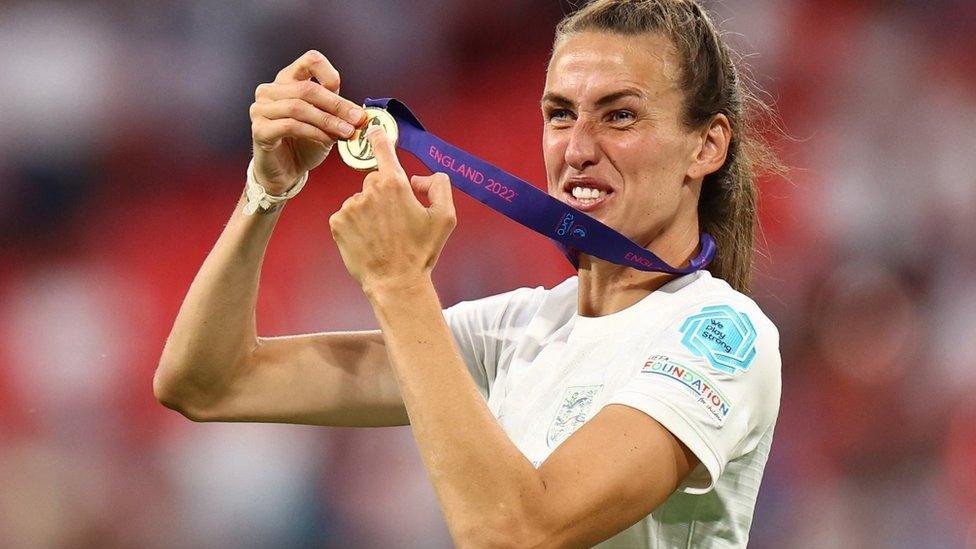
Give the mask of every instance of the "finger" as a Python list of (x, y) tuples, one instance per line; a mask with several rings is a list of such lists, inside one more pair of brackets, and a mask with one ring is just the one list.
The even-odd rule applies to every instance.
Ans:
[(339, 209), (348, 211), (349, 209), (354, 207), (361, 203), (365, 200), (365, 195), (361, 192), (356, 192), (345, 200)]
[(256, 102), (260, 103), (288, 99), (300, 99), (329, 114), (340, 117), (350, 124), (357, 127), (364, 121), (365, 113), (362, 107), (313, 82), (307, 81), (269, 84), (263, 84), (257, 87), (255, 94)]
[(377, 126), (371, 126), (367, 132), (367, 138), (369, 141), (374, 155), (377, 161), (378, 170), (382, 174), (399, 175), (398, 179), (406, 179), (405, 173), (396, 155), (394, 143), (382, 128)]
[(427, 184), (427, 195), (431, 204), (430, 208), (451, 216), (455, 215), (455, 209), (453, 199), (453, 190), (448, 176), (444, 173), (439, 172), (426, 177), (430, 180)]
[(363, 180), (362, 188), (362, 192), (370, 191), (371, 192), (381, 190), (378, 188), (383, 180), (383, 176), (378, 171), (374, 170), (367, 173)]
[(338, 241), (339, 234), (341, 233), (345, 220), (343, 215), (340, 210), (335, 212), (330, 216), (328, 221), (331, 233), (334, 240)]
[(262, 117), (270, 120), (287, 119), (291, 118), (311, 125), (318, 128), (335, 139), (347, 139), (352, 136), (355, 130), (353, 126), (346, 121), (329, 114), (300, 99), (285, 99), (269, 102), (253, 103), (250, 111), (252, 119)]
[(323, 54), (315, 50), (310, 50), (297, 59), (278, 73), (275, 79), (275, 83), (295, 82), (314, 78), (323, 86), (334, 92), (339, 92), (340, 77), (338, 72)]
[(428, 176), (412, 176), (410, 180), (411, 186), (415, 192), (427, 198), (430, 203), (430, 208), (447, 214), (454, 215), (453, 191), (448, 176), (443, 173), (436, 173)]
[(264, 118), (258, 118), (252, 124), (252, 135), (255, 145), (265, 150), (271, 150), (278, 146), (283, 137), (292, 137), (316, 141), (328, 146), (334, 145), (334, 139), (315, 126), (293, 119), (285, 119), (271, 120)]
[(411, 186), (414, 191), (415, 192), (426, 198), (428, 195), (430, 186), (432, 182), (432, 176), (413, 175), (410, 179)]

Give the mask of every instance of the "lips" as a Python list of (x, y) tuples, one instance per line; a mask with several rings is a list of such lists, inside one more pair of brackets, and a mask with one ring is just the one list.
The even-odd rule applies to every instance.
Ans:
[[(565, 198), (565, 202), (576, 209), (583, 212), (590, 212), (599, 208), (614, 196), (614, 189), (608, 184), (599, 180), (588, 178), (574, 178), (567, 181), (563, 186), (563, 194)], [(591, 199), (580, 199), (574, 196), (572, 192), (575, 187), (581, 187), (589, 189), (595, 189), (603, 192), (602, 197)]]
[(613, 192), (612, 186), (600, 180), (589, 178), (570, 178), (563, 186), (563, 191), (571, 195), (572, 197), (572, 189), (577, 186), (595, 189), (605, 192), (609, 194)]

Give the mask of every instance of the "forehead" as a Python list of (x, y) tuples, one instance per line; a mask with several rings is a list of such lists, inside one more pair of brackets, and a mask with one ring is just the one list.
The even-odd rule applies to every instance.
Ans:
[(547, 71), (546, 91), (567, 96), (575, 96), (580, 103), (588, 97), (609, 93), (623, 87), (632, 87), (644, 91), (648, 97), (678, 93), (677, 85), (679, 73), (678, 55), (670, 40), (658, 34), (625, 35), (606, 32), (582, 32), (570, 35), (557, 42)]

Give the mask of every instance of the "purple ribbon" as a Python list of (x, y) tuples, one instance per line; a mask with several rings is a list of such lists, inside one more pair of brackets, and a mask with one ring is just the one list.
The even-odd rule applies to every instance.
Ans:
[(714, 257), (716, 249), (715, 241), (707, 232), (700, 235), (701, 252), (686, 267), (678, 268), (670, 266), (655, 255), (606, 225), (554, 198), (532, 185), (440, 139), (427, 131), (413, 113), (401, 102), (393, 98), (373, 99), (366, 98), (365, 106), (384, 108), (397, 120), (399, 133), (398, 146), (414, 155), (430, 170), (447, 173), (453, 186), (505, 216), (555, 241), (576, 269), (580, 252), (617, 264), (632, 267), (639, 270), (679, 274), (685, 274), (705, 268)]

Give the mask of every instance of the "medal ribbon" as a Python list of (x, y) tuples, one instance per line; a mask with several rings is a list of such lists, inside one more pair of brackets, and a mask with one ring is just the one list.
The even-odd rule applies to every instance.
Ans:
[(707, 232), (700, 235), (700, 253), (685, 267), (672, 267), (652, 253), (606, 225), (554, 198), (532, 185), (444, 141), (427, 131), (413, 113), (401, 102), (392, 98), (366, 99), (364, 106), (385, 108), (398, 122), (399, 137), (397, 146), (409, 152), (434, 172), (440, 171), (448, 175), (453, 186), (501, 214), (555, 241), (573, 265), (578, 269), (578, 257), (580, 252), (617, 264), (632, 267), (639, 270), (661, 272), (672, 274), (687, 274), (707, 267), (717, 251), (714, 240)]

